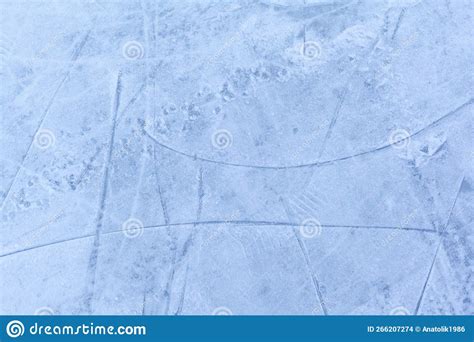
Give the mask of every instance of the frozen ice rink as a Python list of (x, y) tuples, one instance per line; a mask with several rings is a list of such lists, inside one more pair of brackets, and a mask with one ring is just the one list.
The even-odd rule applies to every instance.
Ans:
[(0, 261), (0, 314), (123, 314), (210, 315), (275, 314), (306, 315), (473, 314), (474, 208), (474, 2), (469, 0), (404, 0), (368, 1), (346, 0), (132, 1), (104, 0), (74, 1), (0, 0), (0, 200), (1, 208)]

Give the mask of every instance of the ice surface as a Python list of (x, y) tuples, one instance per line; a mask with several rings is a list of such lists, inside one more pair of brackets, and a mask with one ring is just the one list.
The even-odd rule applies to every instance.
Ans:
[(474, 45), (473, 2), (469, 0), (407, 1), (291, 0), (191, 1), (33, 1), (0, 1), (1, 164), (0, 169), (1, 228), (0, 249), (0, 314), (333, 314), (473, 314), (474, 143)]

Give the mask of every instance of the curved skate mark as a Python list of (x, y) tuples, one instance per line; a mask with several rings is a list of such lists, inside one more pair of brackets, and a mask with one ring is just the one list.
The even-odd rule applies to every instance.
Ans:
[[(217, 225), (250, 226), (277, 226), (300, 227), (301, 223), (295, 222), (260, 221), (242, 220), (229, 221), (223, 220), (214, 220), (210, 221), (194, 221), (178, 223), (166, 223), (157, 225), (145, 226), (142, 228), (145, 230), (152, 230), (170, 227), (190, 226), (211, 225)], [(321, 227), (328, 228), (346, 228), (363, 229), (386, 230), (414, 231), (416, 232), (437, 234), (437, 230), (411, 227), (374, 226), (349, 225), (321, 224)], [(17, 254), (28, 251), (73, 241), (91, 238), (96, 238), (96, 233), (76, 237), (64, 239), (26, 248), (19, 250), (6, 253), (0, 255), (0, 258)], [(122, 229), (105, 232), (100, 232), (99, 235), (102, 236), (112, 235), (122, 233)]]
[[(191, 159), (221, 165), (239, 167), (259, 169), (271, 169), (276, 170), (317, 167), (328, 165), (341, 161), (343, 161), (362, 156), (378, 152), (389, 148), (393, 145), (389, 143), (376, 148), (351, 155), (330, 160), (325, 160), (325, 161), (294, 165), (273, 166), (269, 165), (245, 164), (219, 161), (190, 154), (173, 148), (160, 142), (158, 139), (144, 128), (143, 131), (151, 140), (161, 147), (168, 150)], [(397, 144), (416, 136), (433, 127), (435, 127), (450, 117), (456, 114), (463, 109), (474, 103), (474, 98), (471, 98), (453, 110), (449, 112), (422, 128), (410, 135), (393, 143)]]

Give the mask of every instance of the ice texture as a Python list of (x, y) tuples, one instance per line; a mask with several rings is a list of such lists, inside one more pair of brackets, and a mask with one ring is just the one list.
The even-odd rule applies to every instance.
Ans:
[(352, 0), (126, 1), (101, 0), (73, 1), (0, 0), (0, 100), (1, 104), (0, 169), (1, 231), (0, 238), (0, 314), (163, 314), (167, 315), (286, 314), (310, 315), (385, 314), (473, 314), (474, 145), (474, 2), (470, 0), (416, 0), (358, 1)]

